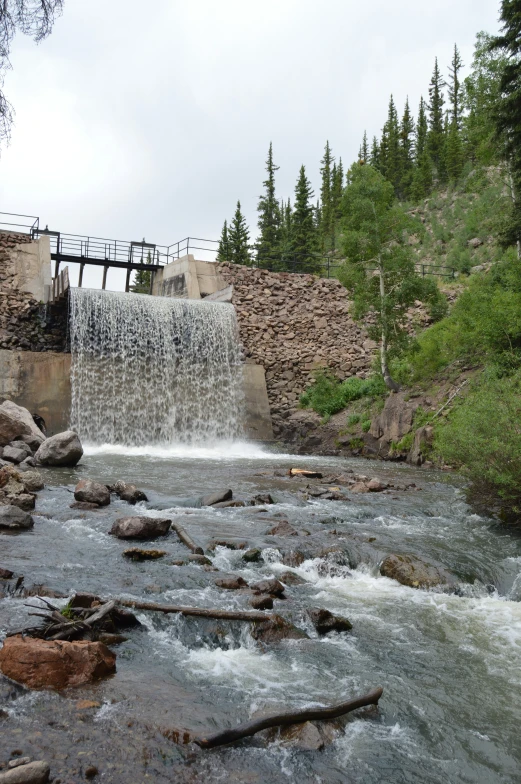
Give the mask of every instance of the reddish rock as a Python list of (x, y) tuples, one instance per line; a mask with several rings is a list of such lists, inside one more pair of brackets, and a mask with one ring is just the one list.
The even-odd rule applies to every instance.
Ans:
[(260, 581), (250, 586), (255, 593), (271, 595), (282, 599), (284, 592), (284, 586), (277, 579), (273, 578)]
[(308, 639), (307, 633), (300, 629), (290, 622), (278, 615), (274, 615), (267, 621), (255, 621), (252, 625), (251, 634), (255, 640), (264, 644), (273, 644), (278, 643), (285, 639)]
[(267, 531), (267, 535), (280, 536), (298, 536), (298, 531), (291, 526), (287, 520), (284, 520), (272, 528)]
[(115, 521), (110, 531), (110, 534), (122, 539), (150, 539), (166, 535), (170, 529), (171, 519), (137, 516), (131, 517), (121, 518)]
[(4, 675), (32, 689), (58, 689), (85, 684), (111, 674), (115, 671), (116, 656), (103, 643), (86, 641), (67, 642), (63, 641), (49, 641), (16, 635), (6, 638), (0, 653), (0, 669)]
[(260, 610), (269, 610), (273, 609), (273, 599), (271, 596), (263, 595), (261, 595), (253, 597), (250, 601), (250, 605), (253, 609)]
[(249, 586), (247, 583), (242, 577), (238, 576), (239, 577), (227, 577), (219, 578), (215, 580), (215, 585), (221, 588), (231, 590), (238, 590)]

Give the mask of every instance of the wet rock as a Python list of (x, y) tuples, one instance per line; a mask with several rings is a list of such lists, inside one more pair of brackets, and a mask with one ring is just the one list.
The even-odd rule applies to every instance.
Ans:
[(250, 601), (250, 605), (253, 609), (260, 610), (271, 610), (273, 607), (273, 598), (270, 596), (260, 594), (262, 595), (254, 596)]
[(42, 443), (35, 455), (35, 460), (37, 465), (58, 466), (75, 466), (79, 461), (83, 454), (83, 449), (78, 436), (74, 431), (69, 430), (50, 437)]
[(283, 520), (265, 533), (268, 535), (286, 537), (289, 536), (298, 536), (298, 531), (291, 526), (287, 520)]
[(17, 439), (26, 436), (32, 437), (34, 443), (41, 444), (46, 438), (36, 425), (29, 411), (22, 407), (17, 405), (11, 401), (7, 400), (0, 405), (0, 446), (4, 446)]
[(171, 523), (171, 519), (137, 516), (133, 517), (120, 518), (115, 521), (109, 533), (112, 535), (122, 539), (150, 539), (165, 535), (168, 533)]
[(441, 566), (428, 563), (414, 555), (410, 554), (397, 555), (393, 554), (386, 557), (380, 567), (380, 573), (384, 576), (397, 581), (403, 585), (415, 588), (430, 588), (440, 586), (455, 586), (455, 579)]
[(0, 652), (0, 669), (7, 677), (32, 689), (58, 689), (85, 684), (111, 674), (115, 671), (115, 663), (116, 657), (106, 646), (99, 642), (81, 641), (68, 642), (62, 641), (50, 641), (17, 635), (4, 639), (4, 644)]
[(148, 498), (145, 493), (138, 489), (132, 484), (128, 484), (121, 480), (118, 480), (110, 489), (110, 491), (115, 493), (122, 500), (134, 505), (139, 502), (148, 501)]
[(428, 425), (418, 428), (415, 432), (413, 444), (407, 458), (408, 463), (419, 466), (424, 463), (432, 445), (434, 436), (434, 428)]
[(75, 487), (74, 494), (75, 500), (79, 502), (84, 502), (101, 506), (106, 506), (110, 504), (110, 492), (106, 486), (88, 479), (81, 479)]
[(269, 505), (274, 504), (274, 500), (270, 494), (258, 494), (251, 499), (249, 503), (250, 506), (258, 506)]
[(31, 758), (26, 756), (27, 757), (22, 757), (15, 759), (10, 760), (8, 763), (8, 767), (9, 769), (13, 769), (22, 765), (26, 765), (30, 763), (32, 761)]
[(306, 584), (306, 581), (298, 575), (292, 572), (287, 571), (279, 575), (279, 579), (283, 584), (288, 585), (294, 586), (299, 585)]
[(28, 597), (37, 596), (51, 598), (58, 598), (60, 599), (68, 597), (64, 593), (51, 588), (43, 584), (35, 584), (23, 589), (22, 593), (23, 597)]
[(325, 742), (315, 723), (309, 721), (299, 724), (292, 725), (280, 728), (280, 740), (286, 745), (306, 751), (316, 751), (324, 748)]
[(101, 508), (99, 504), (90, 502), (82, 501), (76, 501), (69, 505), (69, 508), (79, 510), (87, 511), (91, 511), (100, 510)]
[(18, 464), (18, 470), (22, 472), (30, 471), (37, 465), (33, 457), (28, 457)]
[(87, 779), (91, 779), (97, 776), (99, 772), (97, 767), (93, 765), (89, 765), (85, 770), (85, 778)]
[(188, 562), (195, 563), (204, 566), (212, 566), (211, 560), (204, 555), (191, 553), (187, 558)]
[(212, 506), (217, 503), (224, 502), (232, 500), (233, 496), (232, 490), (228, 489), (203, 496), (201, 500), (201, 506)]
[(376, 478), (372, 478), (367, 484), (367, 488), (369, 492), (381, 492), (387, 489), (389, 485)]
[(216, 539), (211, 541), (208, 545), (208, 550), (215, 550), (219, 546), (224, 547), (228, 549), (235, 550), (247, 550), (247, 542), (240, 540), (220, 539)]
[(13, 463), (17, 464), (23, 461), (29, 454), (29, 452), (10, 445), (3, 447), (3, 459)]
[(36, 471), (32, 470), (28, 470), (22, 474), (20, 478), (24, 488), (28, 493), (33, 493), (43, 489), (44, 487), (44, 482), (42, 477), (40, 473)]
[(258, 548), (251, 548), (244, 553), (242, 557), (245, 562), (251, 563), (255, 563), (261, 561), (262, 555), (262, 551)]
[(49, 765), (43, 761), (36, 761), (16, 767), (6, 772), (0, 774), (0, 784), (44, 784), (49, 781), (50, 769)]
[(352, 630), (352, 625), (348, 619), (341, 616), (335, 615), (326, 609), (314, 608), (308, 608), (307, 613), (315, 628), (319, 635), (324, 635), (332, 631), (341, 632)]
[(27, 445), (30, 449), (32, 453), (36, 452), (42, 442), (42, 439), (45, 439), (45, 435), (37, 427), (39, 435), (32, 434), (28, 435), (22, 435), (20, 438), (21, 441)]
[(286, 639), (309, 639), (307, 633), (300, 629), (290, 622), (278, 615), (274, 615), (267, 621), (256, 621), (252, 623), (251, 634), (254, 639), (259, 642), (266, 645), (278, 643)]
[(310, 552), (304, 551), (300, 549), (295, 550), (287, 551), (283, 552), (282, 563), (287, 566), (296, 567), (300, 566), (305, 560), (314, 557)]
[(241, 500), (232, 500), (220, 502), (213, 504), (213, 508), (234, 508), (245, 507), (246, 503)]
[(31, 529), (34, 525), (33, 517), (18, 507), (11, 504), (7, 504), (5, 505), (0, 505), (0, 529), (17, 530), (24, 530)]
[(351, 493), (360, 494), (369, 493), (368, 483), (364, 482), (356, 482), (348, 488)]
[(111, 611), (110, 616), (115, 627), (119, 629), (124, 629), (137, 627), (142, 625), (137, 618), (130, 610), (117, 606)]
[(11, 579), (14, 575), (14, 573), (10, 570), (4, 568), (0, 568), (0, 579)]
[(280, 581), (274, 578), (262, 580), (249, 586), (256, 593), (263, 594), (267, 594), (278, 598), (282, 598), (284, 594), (284, 587)]
[(233, 590), (238, 590), (249, 586), (247, 583), (242, 577), (238, 576), (239, 577), (228, 577), (218, 578), (214, 581), (216, 586), (224, 589)]
[(15, 496), (8, 496), (6, 499), (9, 504), (15, 506), (24, 511), (29, 512), (35, 508), (36, 498), (35, 494), (25, 493), (21, 493)]
[(106, 633), (101, 633), (98, 638), (98, 641), (108, 646), (114, 645), (118, 645), (128, 641), (129, 638), (123, 635), (118, 634)]
[(123, 556), (135, 561), (155, 560), (164, 557), (167, 553), (166, 551), (153, 549), (131, 548), (123, 551)]

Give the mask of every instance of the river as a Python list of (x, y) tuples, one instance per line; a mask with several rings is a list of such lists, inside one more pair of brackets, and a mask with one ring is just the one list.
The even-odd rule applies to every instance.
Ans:
[[(205, 549), (211, 538), (247, 540), (248, 546), (263, 548), (263, 561), (246, 565), (241, 552), (218, 546), (210, 560), (222, 573), (240, 575), (248, 582), (292, 571), (304, 581), (287, 588), (287, 601), (274, 602), (276, 610), (308, 632), (310, 639), (284, 642), (263, 650), (250, 636), (247, 624), (216, 622), (139, 611), (141, 627), (128, 633), (129, 640), (117, 647), (117, 675), (93, 686), (62, 693), (28, 692), (0, 679), (0, 760), (5, 760), (15, 750), (50, 763), (52, 776), (63, 784), (83, 781), (87, 765), (97, 765), (100, 781), (129, 784), (148, 782), (270, 782), (386, 784), (505, 784), (519, 782), (521, 707), (521, 537), (472, 512), (465, 502), (463, 483), (456, 476), (397, 465), (331, 458), (290, 457), (239, 444), (221, 450), (91, 449), (76, 469), (42, 470), (47, 488), (38, 494), (34, 531), (0, 537), (0, 565), (25, 575), (26, 584), (44, 584), (69, 595), (75, 590), (165, 603), (236, 609), (249, 607), (246, 594), (216, 588), (218, 573), (194, 564), (172, 565), (189, 553), (173, 532), (155, 545), (169, 552), (162, 560), (134, 564), (121, 556), (128, 544), (107, 535), (115, 516), (144, 512), (117, 499), (101, 511), (71, 511), (73, 485), (84, 476), (107, 484), (120, 479), (137, 484), (149, 497), (146, 514), (168, 516), (182, 524)], [(212, 752), (171, 741), (177, 730), (196, 735), (231, 726), (260, 713), (334, 703), (382, 685), (385, 690), (378, 709), (369, 709), (347, 717), (323, 751), (303, 751), (277, 738), (256, 737)], [(275, 470), (297, 465), (333, 474), (352, 470), (412, 488), (349, 497), (349, 501), (306, 500), (303, 481), (273, 475)], [(457, 594), (410, 589), (379, 575), (379, 560), (392, 552), (411, 553), (440, 562), (461, 580)], [(230, 486), (239, 499), (270, 491), (276, 503), (266, 507), (188, 509), (174, 506), (175, 497), (195, 496)], [(351, 619), (352, 632), (318, 637), (304, 611), (309, 606), (325, 608)], [(0, 635), (28, 623), (29, 599), (0, 600)], [(281, 564), (284, 549), (313, 550), (340, 545), (346, 560), (310, 557), (296, 568)], [(285, 539), (266, 536), (267, 529), (283, 517), (304, 535)]]

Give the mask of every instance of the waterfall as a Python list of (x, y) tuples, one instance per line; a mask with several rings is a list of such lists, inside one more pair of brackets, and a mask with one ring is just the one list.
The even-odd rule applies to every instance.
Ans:
[(242, 408), (243, 400), (241, 354), (235, 309), (229, 304), (74, 288), (70, 292), (70, 327), (72, 404), (71, 409), (71, 425), (87, 444), (121, 444), (129, 446), (187, 444), (202, 444), (240, 437), (242, 433)]

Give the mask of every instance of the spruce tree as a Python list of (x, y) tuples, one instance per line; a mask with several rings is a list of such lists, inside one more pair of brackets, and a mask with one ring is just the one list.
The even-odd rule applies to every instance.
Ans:
[(402, 199), (408, 199), (411, 193), (414, 163), (414, 140), (415, 126), (414, 121), (407, 98), (403, 115), (400, 127), (400, 168), (399, 197)]
[[(128, 288), (132, 293), (150, 294), (151, 274), (151, 270), (136, 270), (133, 284)], [(148, 251), (146, 264), (153, 264), (150, 251)]]
[(365, 163), (369, 163), (370, 159), (370, 153), (368, 139), (367, 135), (367, 131), (364, 131), (363, 141), (359, 151), (359, 161), (363, 161)]
[(411, 190), (411, 195), (415, 200), (419, 200), (425, 197), (432, 186), (432, 164), (427, 145), (428, 133), (427, 107), (423, 97), (421, 97), (416, 128), (415, 147), (415, 165)]
[(280, 210), (282, 218), (281, 233), (281, 269), (289, 269), (292, 256), (292, 228), (293, 224), (292, 219), (292, 210), (290, 198), (288, 199), (286, 203), (281, 202)]
[(427, 147), (434, 167), (441, 182), (445, 179), (445, 143), (444, 120), (444, 103), (443, 88), (444, 84), (439, 67), (437, 58), (436, 57), (434, 69), (429, 88), (429, 103), (428, 107), (429, 117), (429, 126), (427, 138)]
[(455, 45), (453, 56), (449, 70), (450, 79), (448, 86), (448, 93), (450, 108), (450, 127), (454, 121), (457, 128), (461, 130), (462, 94), (463, 87), (460, 81), (459, 75), (462, 68), (463, 64), (457, 45)]
[(225, 220), (224, 223), (219, 241), (216, 259), (217, 262), (224, 262), (229, 260), (230, 253), (229, 252), (229, 246), (228, 227), (227, 220)]
[(335, 164), (333, 168), (332, 181), (332, 191), (333, 215), (335, 223), (338, 221), (341, 216), (341, 202), (344, 185), (344, 176), (342, 160), (340, 157), (338, 165)]
[(258, 266), (273, 266), (273, 262), (277, 261), (280, 256), (280, 241), (281, 219), (280, 210), (275, 191), (275, 172), (280, 168), (274, 164), (272, 145), (271, 141), (266, 162), (267, 179), (263, 182), (264, 192), (259, 199), (257, 210), (259, 214), (258, 225), (260, 232), (256, 245)]
[(251, 266), (252, 262), (250, 250), (250, 236), (244, 216), (242, 215), (240, 202), (238, 200), (233, 220), (228, 231), (228, 238), (230, 253), (229, 261), (238, 264)]
[(398, 193), (400, 184), (401, 174), (400, 133), (397, 110), (394, 101), (393, 97), (391, 94), (388, 110), (388, 117), (383, 129), (382, 137), (380, 148), (379, 169), (384, 176), (392, 183), (396, 193)]
[(314, 219), (314, 208), (311, 201), (314, 196), (311, 184), (306, 175), (305, 166), (301, 165), (295, 191), (295, 204), (292, 216), (291, 248), (296, 271), (309, 272), (319, 271), (321, 264), (316, 255), (317, 251), (317, 238)]
[(497, 136), (503, 146), (511, 177), (512, 201), (512, 210), (508, 220), (508, 225), (503, 237), (504, 244), (517, 244), (518, 256), (521, 258), (521, 0), (501, 0), (501, 34), (494, 39), (491, 48), (505, 54), (507, 58), (501, 75), (499, 100), (495, 109)]
[(448, 129), (446, 143), (446, 168), (448, 177), (452, 181), (457, 180), (460, 176), (463, 168), (464, 158), (464, 153), (461, 135), (456, 118), (453, 116)]
[(332, 235), (334, 228), (333, 206), (332, 199), (332, 165), (334, 160), (330, 146), (327, 140), (324, 152), (324, 156), (321, 161), (321, 188), (320, 192), (321, 206), (321, 212), (319, 220), (320, 227), (318, 236), (320, 236), (322, 252), (326, 252), (331, 246)]
[(379, 170), (380, 148), (377, 137), (374, 135), (371, 147), (370, 160), (370, 165)]

